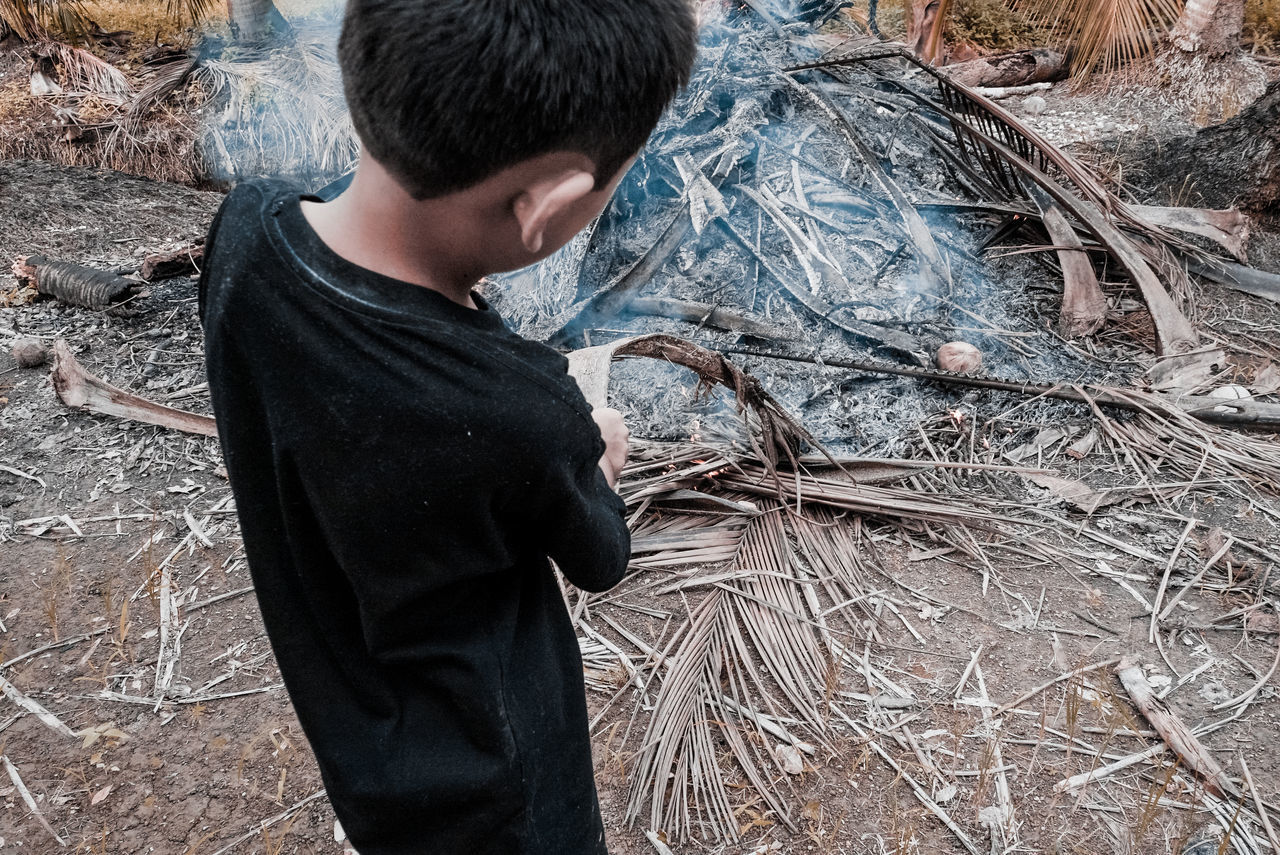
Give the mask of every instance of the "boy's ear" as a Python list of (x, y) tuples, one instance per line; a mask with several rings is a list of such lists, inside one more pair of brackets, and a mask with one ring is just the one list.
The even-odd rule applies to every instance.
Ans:
[(596, 180), (591, 173), (578, 169), (568, 169), (540, 179), (525, 188), (515, 199), (512, 206), (514, 214), (520, 226), (522, 244), (529, 253), (537, 253), (542, 249), (547, 226), (558, 215), (594, 191)]

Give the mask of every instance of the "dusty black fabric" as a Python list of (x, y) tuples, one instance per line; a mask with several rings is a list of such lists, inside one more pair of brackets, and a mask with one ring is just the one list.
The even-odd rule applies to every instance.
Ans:
[(316, 754), (333, 807), (360, 855), (517, 855), (600, 855), (605, 849), (592, 771), (580, 653), (548, 555), (579, 588), (604, 591), (622, 578), (630, 549), (623, 506), (597, 466), (605, 446), (562, 355), (516, 336), (478, 296), (479, 311), (458, 305), (436, 292), (375, 274), (341, 259), (320, 241), (301, 213), (298, 192), (276, 182), (242, 184), (228, 196), (210, 232), (200, 292), (211, 394), (260, 608), (290, 696)]

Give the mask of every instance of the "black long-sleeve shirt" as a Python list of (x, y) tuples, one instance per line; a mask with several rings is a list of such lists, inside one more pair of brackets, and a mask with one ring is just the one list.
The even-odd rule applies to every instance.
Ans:
[(597, 466), (604, 444), (562, 355), (515, 335), (478, 296), (479, 310), (460, 306), (434, 291), (373, 273), (339, 258), (307, 225), (296, 190), (274, 182), (252, 182), (230, 193), (211, 229), (200, 290), (210, 389), (259, 605), (287, 688), (319, 764), (334, 809), (360, 855), (600, 855), (606, 851), (592, 774), (580, 653), (548, 556), (579, 588), (605, 590), (622, 578), (630, 547), (623, 506)]

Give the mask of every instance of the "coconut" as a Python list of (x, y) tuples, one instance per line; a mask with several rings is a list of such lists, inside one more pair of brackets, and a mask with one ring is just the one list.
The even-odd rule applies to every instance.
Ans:
[(944, 344), (938, 349), (935, 359), (936, 364), (939, 369), (955, 373), (968, 374), (975, 373), (981, 370), (983, 362), (982, 354), (977, 348), (966, 342), (955, 341)]
[(11, 352), (19, 367), (24, 368), (33, 368), (41, 366), (48, 360), (48, 349), (36, 339), (23, 338), (16, 341), (11, 348)]

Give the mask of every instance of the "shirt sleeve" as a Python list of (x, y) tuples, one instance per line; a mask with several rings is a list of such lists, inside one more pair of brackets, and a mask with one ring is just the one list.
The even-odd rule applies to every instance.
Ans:
[(625, 574), (630, 554), (630, 535), (626, 523), (626, 504), (609, 485), (598, 463), (604, 448), (600, 447), (586, 460), (576, 460), (570, 465), (551, 473), (546, 495), (548, 512), (542, 523), (547, 538), (545, 550), (568, 580), (581, 589), (592, 592), (605, 591), (617, 584)]

